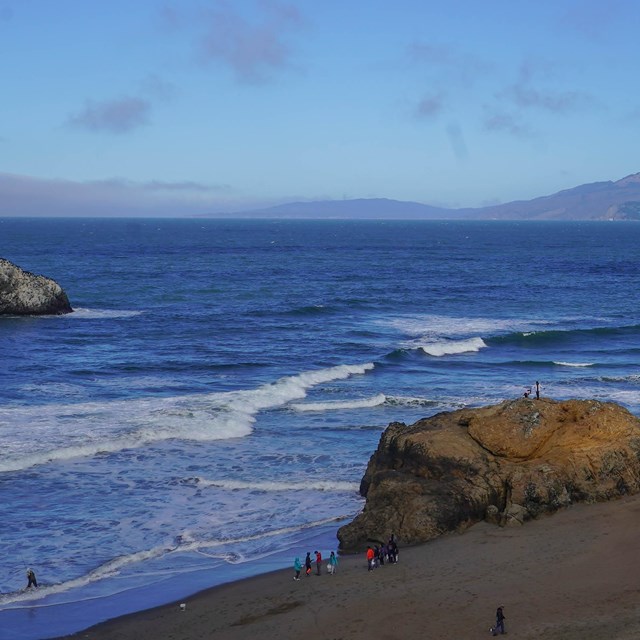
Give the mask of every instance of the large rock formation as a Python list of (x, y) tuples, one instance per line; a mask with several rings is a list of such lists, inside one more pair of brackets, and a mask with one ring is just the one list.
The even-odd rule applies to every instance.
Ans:
[(575, 400), (560, 402), (547, 399), (521, 398), (494, 406), (441, 413), (408, 426), (393, 422), (382, 435), (377, 449), (371, 458), (361, 485), (361, 494), (367, 498), (363, 512), (337, 532), (343, 550), (361, 549), (368, 540), (386, 541), (392, 532), (406, 545), (422, 542), (449, 531), (461, 530), (483, 519), (506, 525), (517, 524), (576, 502), (602, 501), (640, 490), (640, 420), (617, 404)]
[(27, 272), (10, 262), (0, 258), (0, 315), (57, 315), (73, 312), (66, 294), (57, 282), (51, 279)]

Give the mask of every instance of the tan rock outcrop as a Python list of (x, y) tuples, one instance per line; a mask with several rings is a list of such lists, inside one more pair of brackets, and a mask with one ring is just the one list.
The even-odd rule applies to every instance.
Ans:
[(0, 315), (57, 315), (69, 313), (73, 311), (66, 294), (58, 283), (49, 278), (33, 274), (24, 270), (7, 260), (0, 258)]
[(361, 494), (367, 498), (363, 512), (337, 532), (343, 550), (359, 550), (370, 540), (386, 541), (392, 532), (404, 544), (420, 543), (450, 531), (461, 530), (483, 519), (503, 525), (519, 525), (527, 520), (577, 502), (603, 501), (640, 490), (640, 421), (620, 405), (595, 401), (572, 400), (561, 402), (545, 399), (521, 398), (494, 406), (441, 413), (408, 426), (393, 422), (382, 435), (377, 449), (371, 458), (361, 484)]

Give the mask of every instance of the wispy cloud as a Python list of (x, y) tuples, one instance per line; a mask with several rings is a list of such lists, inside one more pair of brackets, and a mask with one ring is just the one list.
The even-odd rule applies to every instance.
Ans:
[(277, 3), (271, 0), (263, 0), (252, 7), (256, 10), (251, 17), (245, 16), (230, 3), (222, 1), (216, 2), (214, 7), (205, 12), (204, 19), (206, 30), (200, 41), (200, 50), (202, 58), (205, 62), (217, 61), (229, 67), (240, 81), (253, 83), (266, 81), (271, 78), (274, 72), (291, 66), (292, 53), (288, 41), (289, 35), (301, 27), (303, 23), (300, 13), (293, 5)]
[(500, 97), (509, 101), (519, 108), (535, 108), (558, 114), (565, 114), (593, 106), (595, 102), (593, 97), (583, 92), (574, 90), (556, 91), (535, 86), (536, 82), (536, 76), (545, 70), (551, 68), (551, 65), (540, 63), (539, 69), (530, 62), (525, 62), (520, 67), (516, 81), (502, 92)]
[(125, 97), (120, 99), (100, 101), (88, 100), (81, 111), (70, 116), (67, 122), (70, 126), (95, 131), (102, 131), (119, 134), (127, 133), (148, 123), (151, 110), (151, 104), (148, 100), (137, 97)]
[(495, 93), (496, 104), (484, 105), (483, 125), (486, 131), (503, 132), (518, 137), (531, 137), (539, 135), (526, 121), (533, 111), (542, 112), (556, 116), (567, 116), (577, 112), (595, 108), (598, 104), (594, 97), (582, 91), (570, 89), (560, 90), (548, 87), (559, 82), (557, 66), (544, 60), (525, 60), (518, 69), (515, 81)]
[(416, 68), (421, 77), (421, 82), (428, 85), (429, 89), (415, 104), (413, 110), (414, 116), (418, 119), (434, 119), (445, 111), (445, 108), (455, 108), (455, 100), (453, 95), (467, 92), (474, 84), (476, 79), (490, 70), (490, 65), (480, 58), (459, 50), (458, 46), (429, 42), (414, 42), (407, 47), (405, 55), (405, 65), (408, 60), (411, 66)]
[(506, 93), (517, 106), (527, 108), (538, 108), (555, 113), (565, 113), (573, 111), (587, 105), (589, 101), (586, 95), (576, 91), (556, 92), (546, 91), (519, 85), (513, 85)]
[(442, 94), (426, 95), (417, 105), (415, 111), (416, 117), (420, 119), (432, 119), (439, 115), (444, 110), (444, 98)]
[(150, 74), (143, 79), (140, 86), (142, 92), (150, 98), (156, 100), (166, 102), (174, 98), (177, 92), (176, 88), (174, 84), (166, 81), (156, 74)]
[(485, 109), (484, 119), (483, 123), (486, 130), (494, 132), (505, 132), (517, 137), (528, 137), (533, 135), (533, 131), (525, 124), (524, 124), (515, 116), (505, 112)]
[(456, 122), (451, 122), (446, 128), (446, 132), (454, 155), (458, 161), (465, 161), (468, 157), (468, 151), (464, 136), (460, 125)]
[(179, 29), (183, 24), (183, 20), (181, 12), (175, 7), (166, 4), (158, 9), (158, 17), (160, 26), (166, 30), (171, 31)]

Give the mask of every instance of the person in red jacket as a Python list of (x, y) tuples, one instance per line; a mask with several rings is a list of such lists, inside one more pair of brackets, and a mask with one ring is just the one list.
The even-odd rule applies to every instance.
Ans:
[(317, 574), (319, 577), (321, 574), (321, 569), (322, 557), (321, 552), (317, 551), (315, 551), (316, 562)]
[(368, 563), (368, 571), (370, 571), (374, 569), (375, 555), (374, 551), (369, 545), (367, 548), (366, 555)]

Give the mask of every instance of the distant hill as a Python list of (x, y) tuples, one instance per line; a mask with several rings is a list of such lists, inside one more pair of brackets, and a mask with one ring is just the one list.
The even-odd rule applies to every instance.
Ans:
[(469, 219), (529, 220), (587, 220), (626, 219), (640, 220), (640, 172), (617, 181), (595, 182), (560, 191), (554, 194), (525, 201), (519, 201), (479, 208), (448, 209), (415, 202), (386, 199), (360, 199), (289, 203), (266, 208), (234, 213), (233, 217), (264, 218), (338, 219)]

